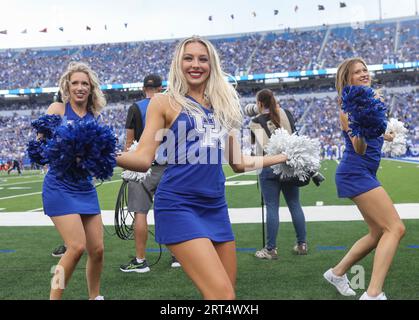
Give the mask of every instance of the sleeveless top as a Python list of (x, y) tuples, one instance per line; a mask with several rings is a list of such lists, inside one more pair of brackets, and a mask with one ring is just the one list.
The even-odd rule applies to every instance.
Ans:
[[(85, 180), (79, 181), (78, 183), (57, 179), (55, 173), (53, 169), (49, 169), (47, 174), (45, 178), (50, 180), (53, 176), (53, 180), (59, 185), (65, 186), (66, 188), (74, 190), (82, 190), (84, 191), (93, 189), (94, 185), (92, 183), (92, 177)], [(77, 121), (86, 121), (97, 120), (101, 118), (99, 117), (95, 118), (93, 113), (89, 111), (82, 117), (78, 116), (73, 110), (69, 102), (68, 101), (65, 107), (65, 112), (63, 117), (62, 125), (71, 124)]]
[(342, 131), (345, 141), (345, 149), (343, 153), (342, 162), (351, 162), (354, 166), (363, 165), (363, 166), (373, 170), (377, 170), (381, 159), (381, 151), (384, 140), (382, 136), (372, 139), (365, 139), (367, 145), (367, 149), (364, 155), (357, 154), (354, 149), (353, 145), (347, 132), (346, 131)]
[(222, 167), (224, 156), (225, 143), (227, 138), (227, 132), (216, 120), (212, 111), (199, 105), (204, 112), (204, 116), (187, 113), (186, 111), (182, 110), (166, 134), (167, 140), (163, 142), (160, 147), (167, 152), (167, 158), (168, 166), (164, 173), (157, 190), (186, 194), (201, 195), (207, 197), (223, 197), (225, 190), (224, 188), (225, 178)]

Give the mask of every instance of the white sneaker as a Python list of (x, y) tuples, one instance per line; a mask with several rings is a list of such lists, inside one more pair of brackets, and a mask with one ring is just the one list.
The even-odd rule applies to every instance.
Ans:
[(173, 268), (177, 268), (181, 267), (181, 265), (178, 260), (177, 260), (175, 256), (172, 256), (172, 260), (171, 267)]
[(278, 259), (277, 248), (269, 250), (265, 247), (255, 253), (255, 257), (262, 259), (274, 260)]
[(339, 293), (345, 296), (354, 296), (356, 295), (355, 291), (351, 289), (349, 285), (349, 281), (346, 275), (346, 274), (342, 276), (337, 276), (333, 274), (332, 269), (331, 267), (330, 269), (325, 272), (323, 276), (330, 283), (335, 286)]
[(385, 292), (383, 292), (378, 295), (374, 297), (369, 296), (367, 293), (368, 292), (364, 292), (360, 298), (358, 299), (361, 300), (387, 300), (387, 298), (384, 293)]

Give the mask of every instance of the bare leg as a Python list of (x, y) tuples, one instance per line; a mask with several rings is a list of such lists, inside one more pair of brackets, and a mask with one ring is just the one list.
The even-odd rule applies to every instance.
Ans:
[(361, 208), (358, 207), (365, 220), (368, 225), (369, 229), (369, 233), (357, 241), (355, 243), (344, 257), (333, 269), (333, 273), (338, 276), (341, 276), (347, 272), (354, 264), (362, 259), (367, 255), (373, 250), (375, 249), (382, 235), (382, 229), (371, 220), (368, 215), (363, 212)]
[(64, 274), (64, 288), (58, 288), (52, 287), (50, 293), (50, 299), (53, 300), (61, 299), (64, 289), (67, 285), (77, 264), (84, 252), (86, 244), (85, 234), (81, 218), (79, 214), (69, 214), (67, 215), (52, 217), (51, 218), (62, 238), (66, 244), (67, 248), (65, 253), (58, 262), (57, 266), (63, 270)]
[(97, 214), (95, 215), (82, 215), (83, 226), (84, 226), (86, 237), (86, 246), (88, 257), (86, 267), (86, 276), (88, 288), (89, 295), (89, 299), (93, 299), (99, 295), (100, 291), (100, 280), (103, 267), (104, 248), (103, 239), (103, 231), (101, 215)]
[(134, 234), (136, 250), (136, 257), (141, 259), (145, 259), (145, 255), (146, 245), (148, 237), (147, 214), (139, 212), (136, 212), (135, 215)]
[(234, 289), (236, 284), (237, 266), (236, 248), (234, 240), (229, 242), (219, 243), (214, 243), (214, 246), (229, 277)]
[(370, 234), (361, 239), (355, 244), (344, 258), (334, 269), (337, 272), (347, 269), (370, 252), (373, 248), (374, 241), (378, 238), (374, 260), (372, 275), (370, 283), (367, 292), (369, 296), (376, 296), (381, 293), (385, 278), (387, 274), (400, 241), (405, 232), (405, 228), (397, 213), (391, 200), (388, 195), (382, 187), (379, 187), (358, 196), (353, 199), (364, 216), (370, 228)]
[[(228, 273), (212, 242), (206, 238), (198, 238), (176, 244), (168, 245), (169, 250), (174, 254), (182, 266), (183, 269), (193, 282), (201, 293), (204, 299), (221, 300), (231, 300), (235, 299), (235, 294), (232, 282), (233, 273), (232, 270)], [(235, 260), (232, 258), (226, 258), (226, 254), (231, 251), (232, 245), (223, 246), (218, 243), (218, 247), (224, 257), (224, 262)], [(235, 279), (235, 271), (234, 276)]]

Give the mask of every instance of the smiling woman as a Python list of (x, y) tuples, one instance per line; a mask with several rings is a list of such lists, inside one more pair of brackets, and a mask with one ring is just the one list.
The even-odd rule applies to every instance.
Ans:
[[(54, 164), (52, 154), (57, 158), (74, 157), (65, 153), (71, 149), (63, 144), (76, 142), (81, 145), (88, 137), (83, 137), (75, 131), (82, 130), (88, 127), (96, 126), (100, 111), (106, 103), (99, 86), (99, 81), (95, 72), (86, 64), (78, 62), (71, 62), (59, 81), (61, 95), (63, 102), (56, 102), (50, 105), (47, 111), (47, 115), (58, 115), (62, 117), (63, 124), (75, 124), (58, 127), (55, 134), (57, 138), (47, 142), (46, 153), (50, 160), (50, 169), (45, 177), (42, 192), (43, 207), (45, 212), (52, 220), (67, 247), (67, 251), (57, 264), (56, 277), (60, 278), (58, 282), (65, 284), (61, 286), (51, 286), (50, 299), (60, 299), (67, 284), (76, 266), (84, 251), (88, 252), (87, 269), (86, 273), (90, 299), (99, 297), (100, 283), (100, 277), (103, 265), (103, 237), (101, 213), (97, 193), (90, 176), (80, 176), (77, 181), (62, 178), (63, 174), (60, 166)], [(73, 171), (67, 164), (67, 171)], [(97, 132), (95, 130), (78, 132)], [(90, 148), (95, 147), (92, 143)], [(44, 138), (39, 134), (40, 139)]]
[[(338, 94), (340, 123), (345, 143), (345, 149), (342, 159), (337, 168), (335, 178), (337, 191), (340, 198), (350, 198), (357, 206), (368, 226), (369, 232), (355, 243), (342, 260), (336, 265), (325, 272), (324, 277), (328, 282), (335, 286), (339, 293), (345, 296), (355, 296), (355, 292), (350, 286), (346, 273), (353, 265), (362, 259), (375, 249), (374, 263), (371, 279), (367, 291), (361, 296), (360, 300), (388, 300), (383, 291), (384, 282), (400, 241), (405, 233), (405, 227), (390, 197), (377, 178), (377, 172), (380, 167), (382, 145), (384, 140), (393, 140), (394, 136), (385, 134), (386, 122), (382, 119), (385, 109), (379, 112), (381, 102), (370, 87), (371, 83), (366, 62), (361, 57), (347, 58), (338, 66), (336, 80), (336, 87)], [(380, 131), (364, 130), (363, 126), (371, 126), (378, 129), (384, 123)]]
[(176, 49), (169, 74), (169, 84), (167, 93), (154, 96), (151, 100), (147, 115), (146, 126), (136, 150), (132, 152), (123, 153), (117, 160), (119, 166), (136, 171), (147, 171), (154, 159), (156, 150), (162, 141), (157, 137), (165, 131), (168, 163), (155, 195), (154, 215), (156, 228), (156, 241), (166, 245), (179, 261), (186, 273), (194, 283), (205, 299), (235, 299), (236, 268), (235, 241), (229, 217), (225, 194), (225, 177), (223, 171), (223, 156), (229, 159), (229, 164), (235, 172), (242, 172), (286, 161), (287, 157), (283, 154), (263, 157), (250, 157), (242, 155), (235, 136), (230, 132), (242, 124), (241, 109), (237, 93), (234, 88), (226, 79), (226, 74), (222, 71), (218, 55), (213, 45), (208, 41), (199, 37), (193, 37), (182, 40)]

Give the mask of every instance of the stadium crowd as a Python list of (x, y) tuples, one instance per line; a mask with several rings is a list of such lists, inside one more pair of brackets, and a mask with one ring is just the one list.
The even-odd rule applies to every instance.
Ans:
[[(417, 48), (419, 19), (413, 18), (393, 21), (376, 22), (355, 26), (324, 26), (299, 30), (286, 29), (282, 31), (213, 37), (209, 39), (219, 51), (224, 70), (233, 75), (253, 74), (335, 67), (339, 61), (351, 56), (365, 56), (367, 64), (374, 64), (419, 61), (419, 54)], [(102, 84), (128, 83), (136, 83), (147, 73), (157, 73), (166, 78), (172, 53), (179, 40), (130, 42), (128, 43), (104, 44), (65, 48), (31, 49), (9, 49), (0, 51), (0, 89), (31, 88), (56, 86), (63, 67), (73, 60), (87, 62), (98, 74)], [(291, 88), (273, 90), (281, 106), (289, 110), (296, 118), (297, 127), (301, 133), (320, 139), (324, 156), (338, 155), (341, 141), (341, 133), (338, 126), (334, 88), (329, 85), (322, 86), (318, 84)], [(32, 96), (28, 100), (10, 103), (0, 98), (0, 166), (19, 158), (28, 164), (25, 152), (27, 141), (33, 138), (34, 133), (31, 129), (31, 121), (39, 117), (45, 110), (47, 104)], [(405, 123), (409, 130), (408, 137), (408, 145), (419, 145), (419, 121), (418, 92), (411, 81), (394, 78), (379, 85), (385, 87), (404, 87), (403, 91), (394, 91), (385, 95), (390, 117), (394, 117)], [(121, 95), (120, 99), (114, 93), (103, 113), (103, 120), (114, 129), (121, 149), (125, 138), (125, 119), (128, 108), (136, 99)], [(254, 101), (257, 88), (239, 88), (243, 106)], [(244, 130), (248, 129), (250, 117), (246, 117), (243, 126)]]
[[(224, 70), (233, 75), (279, 72), (336, 67), (339, 61), (350, 56), (365, 56), (367, 64), (375, 64), (419, 61), (419, 55), (417, 48), (419, 19), (377, 23), (373, 22), (360, 26), (324, 26), (301, 30), (286, 29), (281, 31), (214, 37), (209, 39), (219, 51)], [(148, 73), (158, 73), (166, 80), (173, 50), (179, 40), (166, 40), (164, 41), (148, 41), (127, 43), (102, 44), (76, 47), (40, 49), (9, 49), (0, 51), (0, 89), (55, 87), (64, 65), (71, 61), (83, 61), (88, 63), (98, 74), (103, 84), (128, 83), (136, 83)]]
[[(288, 109), (295, 117), (300, 134), (305, 134), (313, 138), (319, 138), (321, 143), (323, 156), (330, 158), (334, 156), (338, 158), (342, 142), (340, 129), (337, 124), (337, 105), (333, 94), (326, 92), (326, 96), (319, 98), (308, 93), (304, 95), (282, 96), (276, 91), (277, 98), (283, 108)], [(28, 165), (28, 160), (25, 153), (27, 141), (34, 138), (34, 133), (31, 127), (31, 122), (45, 112), (46, 106), (31, 111), (17, 110), (8, 115), (0, 115), (0, 133), (2, 137), (0, 144), (0, 163), (6, 163), (14, 159), (24, 159), (24, 164)], [(406, 88), (404, 92), (400, 92), (385, 94), (385, 101), (389, 108), (389, 116), (394, 117), (405, 123), (409, 130), (408, 137), (408, 145), (419, 145), (419, 94), (418, 89)], [(116, 134), (119, 149), (122, 149), (125, 141), (125, 120), (129, 106), (135, 101), (126, 101), (108, 104), (104, 110), (103, 117), (105, 123), (113, 128)], [(241, 100), (243, 108), (247, 103), (254, 103), (254, 96), (244, 95)], [(246, 116), (243, 125), (243, 131), (247, 130), (251, 118)], [(244, 149), (249, 148), (244, 138)]]

